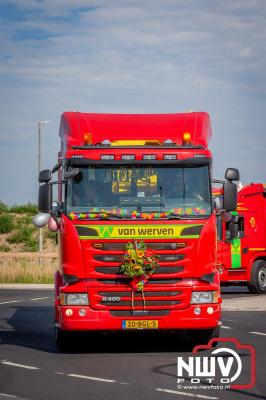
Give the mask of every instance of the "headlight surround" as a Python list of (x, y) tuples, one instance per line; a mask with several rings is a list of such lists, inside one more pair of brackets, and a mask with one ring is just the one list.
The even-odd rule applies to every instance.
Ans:
[(88, 294), (86, 293), (61, 293), (60, 296), (60, 301), (61, 305), (89, 305)]
[(191, 304), (204, 304), (217, 303), (218, 301), (219, 295), (217, 291), (194, 291), (196, 292), (192, 292), (191, 300)]

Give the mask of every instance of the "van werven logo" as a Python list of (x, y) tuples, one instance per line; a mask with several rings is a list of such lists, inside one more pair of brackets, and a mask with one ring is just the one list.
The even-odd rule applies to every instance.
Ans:
[[(197, 385), (198, 388), (231, 389), (251, 389), (255, 384), (255, 350), (253, 346), (240, 344), (238, 340), (234, 338), (214, 338), (209, 341), (208, 345), (199, 345), (194, 348), (192, 356), (184, 357), (177, 357), (177, 378), (178, 388), (191, 389), (191, 385)], [(216, 344), (218, 348), (213, 349)], [(205, 350), (203, 354), (202, 350)]]

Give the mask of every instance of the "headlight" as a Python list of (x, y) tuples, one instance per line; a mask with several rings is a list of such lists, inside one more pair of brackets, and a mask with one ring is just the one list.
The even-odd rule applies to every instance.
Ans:
[(89, 304), (88, 297), (87, 293), (61, 293), (60, 296), (60, 301), (61, 305), (87, 305)]
[(192, 292), (191, 303), (192, 304), (197, 304), (212, 303), (216, 303), (218, 302), (218, 298), (219, 296), (217, 291), (205, 291), (203, 292)]

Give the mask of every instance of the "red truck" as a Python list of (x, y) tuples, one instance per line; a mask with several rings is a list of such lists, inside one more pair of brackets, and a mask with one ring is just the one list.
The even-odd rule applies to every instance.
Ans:
[(266, 186), (260, 183), (252, 183), (241, 188), (238, 193), (238, 204), (235, 212), (218, 217), (218, 255), (217, 259), (219, 272), (222, 285), (247, 285), (251, 293), (266, 293)]
[[(55, 322), (57, 346), (61, 348), (67, 346), (73, 331), (112, 331), (138, 329), (185, 330), (188, 336), (197, 343), (202, 343), (219, 334), (221, 305), (219, 275), (217, 271), (216, 248), (216, 214), (212, 200), (211, 169), (212, 157), (208, 147), (211, 131), (209, 115), (203, 112), (196, 112), (176, 114), (106, 114), (67, 112), (62, 115), (60, 127), (61, 147), (57, 163), (52, 172), (58, 171), (59, 202), (52, 209), (52, 189), (51, 171), (45, 170), (40, 172), (39, 211), (53, 215), (49, 223), (59, 230), (60, 266), (55, 278)], [(121, 267), (134, 246), (140, 258), (136, 262), (143, 266), (149, 259), (157, 260), (157, 268), (150, 273), (142, 274), (141, 286), (133, 286), (137, 264), (128, 275)], [(223, 193), (223, 208), (229, 211), (236, 210), (237, 186), (231, 181), (239, 179), (237, 170), (228, 168)], [(136, 261), (127, 260), (127, 267)]]

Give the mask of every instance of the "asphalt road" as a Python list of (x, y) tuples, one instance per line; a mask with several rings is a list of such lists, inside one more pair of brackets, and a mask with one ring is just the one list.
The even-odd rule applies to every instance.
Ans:
[(224, 302), (222, 337), (235, 337), (242, 343), (254, 346), (256, 353), (256, 361), (257, 373), (255, 386), (251, 389), (225, 390), (198, 390), (178, 389), (176, 376), (177, 366), (177, 356), (187, 356), (191, 354), (186, 342), (182, 336), (174, 334), (158, 334), (138, 332), (130, 335), (99, 335), (78, 337), (79, 346), (66, 353), (57, 351), (54, 343), (53, 312), (53, 290), (22, 290), (0, 289), (0, 399), (57, 399), (72, 400), (95, 399), (99, 400), (116, 399), (145, 400), (149, 398), (162, 400), (181, 399), (220, 399), (235, 400), (266, 399), (266, 374), (265, 370), (266, 354), (266, 296), (249, 295), (245, 288), (225, 288), (223, 292)]

